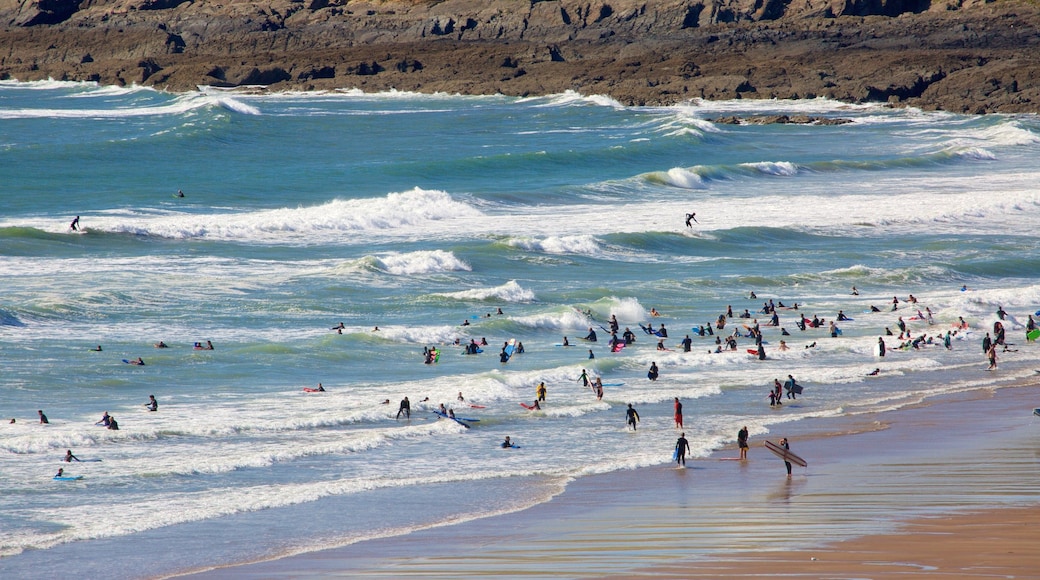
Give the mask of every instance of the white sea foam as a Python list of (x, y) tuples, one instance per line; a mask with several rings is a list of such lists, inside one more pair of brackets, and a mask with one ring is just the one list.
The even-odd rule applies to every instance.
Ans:
[(551, 236), (539, 239), (531, 238), (510, 238), (506, 243), (511, 246), (530, 251), (543, 252), (549, 254), (574, 254), (592, 256), (603, 254), (602, 245), (593, 235), (574, 235), (572, 236)]
[(746, 163), (741, 165), (767, 175), (782, 176), (795, 176), (798, 172), (798, 168), (796, 164), (789, 162), (757, 162), (753, 163)]
[(414, 275), (453, 271), (472, 271), (471, 267), (465, 262), (456, 257), (453, 253), (439, 250), (432, 251), (422, 251), (399, 254), (384, 255), (376, 258), (381, 268), (389, 273), (397, 275)]
[(477, 288), (461, 291), (435, 294), (439, 296), (466, 301), (497, 301), (518, 303), (535, 301), (534, 293), (521, 287), (516, 281), (510, 281), (500, 286), (491, 288)]

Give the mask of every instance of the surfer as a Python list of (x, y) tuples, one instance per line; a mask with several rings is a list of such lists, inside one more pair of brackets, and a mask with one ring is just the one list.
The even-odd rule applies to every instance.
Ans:
[(685, 433), (682, 431), (676, 443), (675, 449), (677, 465), (685, 466), (685, 460), (689, 447), (688, 441), (685, 437)]
[(633, 407), (630, 402), (626, 411), (626, 422), (632, 429), (634, 432), (636, 429), (636, 425), (639, 421), (639, 416), (637, 412)]
[(44, 414), (42, 410), (38, 410), (39, 420), (40, 424), (49, 424), (49, 421), (45, 414)]
[(64, 472), (63, 469), (64, 468), (59, 468), (59, 469), (57, 473), (54, 477), (57, 478), (63, 477)]
[(748, 431), (746, 425), (738, 431), (737, 437), (737, 441), (740, 452), (740, 460), (747, 460), (748, 442)]
[(531, 409), (532, 410), (541, 410), (540, 404), (539, 403), (537, 399), (533, 402)]
[(997, 344), (993, 344), (990, 348), (987, 354), (989, 361), (989, 366), (987, 370), (995, 370), (997, 367)]
[(501, 448), (511, 448), (515, 447), (515, 445), (511, 440), (509, 436), (505, 436), (504, 440), (501, 444)]
[(590, 327), (589, 332), (584, 339), (585, 340), (592, 342), (597, 342), (597, 335), (596, 333), (592, 327)]
[[(781, 438), (780, 443), (779, 441), (779, 446), (786, 450), (790, 450), (789, 444), (787, 438)], [(792, 467), (791, 463), (785, 459), (784, 461), (787, 472), (787, 476), (791, 478)]]
[(78, 231), (78, 225), (80, 220), (80, 216), (76, 216), (72, 221), (70, 225), (70, 229), (74, 231)]
[(182, 190), (178, 189), (176, 196), (176, 197), (181, 198), (185, 197), (185, 195)]
[(700, 224), (699, 223), (694, 216), (697, 215), (693, 212), (686, 214), (686, 218), (685, 223), (687, 227), (692, 227), (692, 223), (691, 222)]
[(566, 337), (565, 335), (563, 338), (562, 346), (564, 347), (568, 347), (570, 346), (567, 335)]
[(659, 370), (656, 364), (656, 362), (652, 362), (647, 375), (649, 380), (656, 381), (659, 375)]
[(410, 419), (410, 404), (409, 400), (407, 396), (405, 396), (400, 403), (399, 410), (395, 419), (399, 419), (402, 413), (404, 413), (407, 419)]
[(680, 344), (681, 344), (684, 352), (691, 352), (692, 340), (688, 334), (687, 334)]
[(676, 424), (676, 428), (683, 428), (683, 424), (682, 405), (678, 397), (674, 397), (674, 419)]
[(536, 390), (537, 400), (542, 401), (546, 401), (546, 387), (544, 381), (540, 382)]
[(168, 346), (164, 341), (160, 341), (160, 342), (154, 344), (155, 349), (156, 348), (168, 348)]
[(852, 286), (852, 289), (851, 294), (858, 297), (859, 293), (857, 289), (856, 286)]
[(464, 396), (463, 395), (461, 391), (458, 393), (457, 400), (461, 402), (465, 402)]
[(586, 369), (583, 368), (580, 377), (576, 380), (582, 383), (584, 388), (589, 386), (589, 378)]
[(867, 374), (869, 375), (866, 376), (876, 376), (880, 374), (880, 370), (879, 368), (875, 368), (874, 370)]
[[(157, 411), (158, 405), (154, 395), (149, 395), (149, 401), (145, 405), (148, 411), (153, 412)], [(323, 390), (322, 388), (318, 390)]]
[(107, 426), (108, 430), (119, 430), (119, 426), (118, 423), (114, 417), (110, 417), (110, 420)]
[(603, 394), (603, 386), (601, 378), (597, 377), (595, 381), (595, 385), (594, 388), (597, 396), (597, 400), (602, 400)]
[(102, 349), (101, 345), (97, 345), (97, 347), (90, 350), (97, 352), (101, 352), (102, 350)]
[(109, 413), (105, 410), (102, 417), (99, 421), (94, 424), (97, 426), (103, 426), (107, 427), (111, 420)]
[(787, 392), (786, 396), (790, 399), (796, 399), (796, 390), (798, 390), (798, 386), (793, 376), (789, 374), (788, 379), (785, 383), (784, 386)]
[(590, 349), (588, 350), (589, 355), (588, 358), (591, 359), (595, 359), (595, 356), (593, 351)]
[(879, 357), (884, 358), (886, 351), (886, 345), (884, 341), (883, 337), (878, 337), (878, 345)]
[(64, 461), (69, 463), (74, 460), (78, 462), (81, 460), (75, 456), (69, 448), (66, 453), (65, 458), (64, 456)]

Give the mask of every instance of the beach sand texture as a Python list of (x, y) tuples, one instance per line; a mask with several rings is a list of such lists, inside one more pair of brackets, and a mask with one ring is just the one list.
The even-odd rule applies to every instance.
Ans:
[(1038, 578), (1040, 561), (1040, 420), (1030, 414), (1040, 399), (1040, 385), (962, 394), (850, 423), (848, 418), (819, 420), (767, 438), (789, 437), (792, 449), (810, 463), (787, 478), (782, 462), (761, 446), (765, 438), (752, 438), (748, 462), (721, 460), (738, 454), (733, 448), (712, 457), (689, 461), (685, 470), (666, 464), (659, 467), (589, 477), (573, 483), (559, 497), (522, 512), (266, 562), (203, 572), (195, 577), (319, 578), (324, 577), (435, 577), (594, 578), (598, 577), (709, 578), (737, 577), (886, 578), (921, 576), (952, 578)]

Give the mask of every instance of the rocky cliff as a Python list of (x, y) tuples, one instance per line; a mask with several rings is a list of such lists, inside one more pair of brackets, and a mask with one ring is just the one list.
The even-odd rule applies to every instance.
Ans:
[(143, 84), (176, 91), (202, 86), (266, 85), (271, 90), (344, 88), (521, 95), (553, 93), (571, 89), (587, 94), (608, 94), (627, 104), (671, 103), (694, 98), (807, 98), (822, 96), (853, 102), (875, 101), (972, 113), (1040, 111), (1040, 5), (1030, 0), (943, 0), (598, 0), (396, 0), (0, 0), (0, 78), (90, 80), (106, 84)]

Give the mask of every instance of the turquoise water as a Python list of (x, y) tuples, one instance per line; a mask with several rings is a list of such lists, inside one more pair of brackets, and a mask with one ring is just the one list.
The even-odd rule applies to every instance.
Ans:
[[(628, 108), (604, 98), (569, 94), (530, 99), (354, 93), (267, 96), (210, 91), (181, 95), (79, 84), (0, 82), (0, 417), (0, 465), (0, 574), (60, 574), (75, 557), (85, 574), (160, 575), (305, 551), (515, 510), (548, 500), (576, 477), (668, 462), (676, 436), (671, 401), (684, 401), (686, 435), (698, 456), (732, 443), (740, 425), (759, 436), (811, 418), (852, 416), (911, 404), (939, 394), (1005, 385), (1034, 373), (1038, 348), (1023, 338), (1028, 316), (1040, 307), (1038, 243), (1040, 123), (1035, 116), (963, 116), (822, 101), (693, 103), (666, 108)], [(737, 350), (715, 353), (715, 337), (690, 333), (727, 310), (757, 312), (770, 299), (831, 321), (840, 309), (853, 318), (834, 339), (826, 328), (798, 330), (795, 310), (778, 309), (782, 328), (763, 327), (768, 360), (747, 355), (754, 341), (740, 335)], [(779, 112), (850, 118), (839, 126), (734, 126), (713, 124), (712, 117)], [(914, 336), (942, 337), (963, 316), (971, 328), (953, 335), (951, 351), (938, 344), (900, 351), (898, 337), (884, 336), (890, 352), (880, 359), (874, 345), (903, 316)], [(1003, 306), (1009, 347), (991, 373), (979, 345)], [(790, 374), (804, 384), (804, 396), (775, 410), (765, 396), (774, 379)], [(604, 327), (612, 315), (638, 339), (618, 354), (608, 352)], [(601, 401), (576, 381), (584, 368), (609, 385)], [(470, 430), (431, 414), (442, 403), (474, 421)], [(482, 355), (464, 356), (453, 341), (488, 340)], [(625, 431), (624, 408), (633, 403), (643, 418), (636, 433)], [(525, 411), (542, 380), (549, 390), (542, 412)], [(498, 350), (512, 338), (527, 351), (502, 364)], [(666, 325), (665, 352), (639, 327)], [(105, 410), (118, 419), (119, 432), (93, 426)], [(412, 400), (411, 419), (394, 420), (399, 400)], [(102, 462), (63, 464), (64, 450)], [(440, 362), (424, 365), (423, 348), (441, 349)], [(58, 467), (84, 480), (52, 482)], [(504, 451), (497, 444), (508, 434), (522, 448)], [(156, 414), (143, 410), (150, 393), (160, 402)], [(652, 361), (662, 370), (655, 383), (645, 376)], [(732, 319), (720, 333), (729, 334), (748, 320)], [(687, 332), (694, 342), (688, 354), (677, 345)], [(601, 341), (581, 341), (592, 327)], [(321, 382), (326, 393), (303, 393)]]

